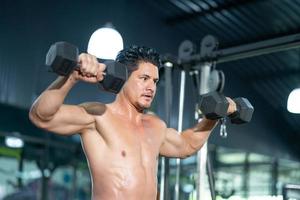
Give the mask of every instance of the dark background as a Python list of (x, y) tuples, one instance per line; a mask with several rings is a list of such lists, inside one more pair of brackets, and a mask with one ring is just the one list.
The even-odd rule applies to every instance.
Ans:
[[(44, 64), (46, 54), (50, 45), (57, 41), (67, 41), (78, 46), (82, 52), (86, 51), (89, 38), (94, 31), (110, 21), (122, 35), (125, 47), (133, 44), (150, 46), (156, 49), (163, 55), (168, 53), (176, 56), (181, 42), (185, 39), (193, 41), (197, 46), (199, 51), (201, 39), (208, 34), (212, 34), (218, 38), (220, 45), (219, 49), (257, 42), (298, 33), (300, 26), (300, 0), (294, 0), (195, 0), (191, 1), (181, 0), (159, 0), (155, 1), (121, 0), (102, 1), (88, 0), (36, 1), (38, 0), (18, 1), (1, 0), (0, 5), (0, 133), (7, 134), (17, 131), (23, 135), (59, 143), (69, 148), (71, 154), (77, 153), (82, 155), (77, 137), (58, 137), (52, 134), (46, 134), (32, 125), (27, 118), (29, 107), (39, 94), (55, 79), (56, 75), (49, 73)], [(299, 49), (284, 51), (225, 63), (217, 65), (217, 69), (223, 70), (226, 76), (225, 95), (232, 97), (244, 96), (248, 98), (255, 108), (253, 119), (249, 124), (238, 126), (228, 124), (227, 130), (229, 135), (226, 139), (220, 138), (218, 126), (210, 139), (210, 143), (278, 157), (282, 157), (299, 160), (300, 156), (300, 115), (289, 113), (286, 109), (287, 98), (291, 90), (299, 86), (300, 80)], [(66, 103), (80, 103), (86, 101), (94, 101), (109, 102), (113, 100), (114, 95), (102, 92), (94, 85), (79, 83), (71, 92), (67, 98)], [(184, 128), (193, 125), (196, 97), (190, 76), (187, 79), (184, 118)], [(177, 128), (179, 71), (174, 69), (173, 74), (174, 91), (171, 126)], [(164, 79), (159, 84), (159, 91), (152, 109), (164, 118)], [(35, 159), (43, 142), (33, 142), (28, 138), (25, 148), (27, 157)], [(68, 151), (64, 151), (65, 157), (58, 150), (51, 156), (58, 162), (67, 162)], [(77, 147), (73, 151), (71, 146)]]

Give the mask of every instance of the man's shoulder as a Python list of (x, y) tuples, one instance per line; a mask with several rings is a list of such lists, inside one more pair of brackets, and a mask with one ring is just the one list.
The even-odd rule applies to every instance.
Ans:
[(154, 113), (150, 112), (146, 112), (148, 113), (145, 113), (145, 118), (150, 121), (162, 127), (166, 127), (166, 123), (161, 119)]
[(105, 104), (98, 102), (86, 102), (79, 104), (79, 106), (84, 108), (88, 114), (95, 115), (103, 115), (105, 112), (107, 108), (106, 104)]

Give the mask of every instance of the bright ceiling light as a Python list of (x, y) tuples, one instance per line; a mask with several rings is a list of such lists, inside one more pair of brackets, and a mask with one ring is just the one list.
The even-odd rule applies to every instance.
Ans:
[(92, 35), (89, 41), (88, 46), (87, 52), (101, 59), (110, 59), (114, 60), (116, 57), (119, 51), (123, 49), (123, 41), (122, 37), (119, 32), (115, 29), (113, 27), (111, 24), (107, 24), (106, 26), (95, 31)]
[(6, 136), (8, 137), (5, 137), (5, 142), (6, 146), (13, 148), (21, 148), (25, 145), (24, 144), (23, 140), (17, 137), (10, 136)]
[(294, 89), (289, 95), (287, 103), (287, 110), (292, 113), (295, 113), (300, 114), (300, 88), (296, 88), (298, 89)]
[(164, 65), (167, 67), (173, 67), (173, 63), (169, 62), (165, 62)]

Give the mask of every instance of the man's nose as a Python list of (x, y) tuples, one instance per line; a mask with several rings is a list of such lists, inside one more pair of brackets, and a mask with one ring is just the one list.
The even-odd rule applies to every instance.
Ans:
[(149, 81), (147, 85), (147, 90), (151, 90), (153, 93), (155, 91), (156, 85), (153, 81)]

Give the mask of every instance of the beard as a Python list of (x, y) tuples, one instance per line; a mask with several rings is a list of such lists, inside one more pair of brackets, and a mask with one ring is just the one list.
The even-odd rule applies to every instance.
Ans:
[(145, 102), (147, 103), (141, 102), (137, 102), (137, 109), (142, 112), (147, 109), (151, 107), (151, 105), (152, 101), (150, 102)]

